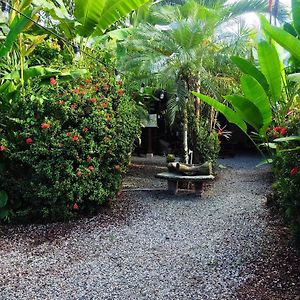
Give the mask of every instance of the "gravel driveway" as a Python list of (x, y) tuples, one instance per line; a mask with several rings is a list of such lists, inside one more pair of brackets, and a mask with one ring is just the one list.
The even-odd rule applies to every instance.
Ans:
[[(202, 198), (183, 192), (173, 197), (165, 191), (166, 183), (153, 178), (154, 174), (164, 169), (163, 159), (156, 160), (154, 165), (141, 159), (135, 159), (124, 183), (125, 190), (113, 204), (111, 209), (107, 208), (97, 216), (63, 224), (19, 226), (9, 226), (0, 228), (0, 257), (1, 261), (0, 278), (0, 300), (69, 299), (156, 299), (204, 300), (223, 299), (299, 299), (300, 289), (299, 262), (293, 252), (292, 256), (270, 259), (273, 252), (284, 253), (288, 250), (293, 251), (287, 243), (283, 245), (275, 229), (282, 225), (270, 221), (269, 213), (265, 206), (267, 194), (270, 190), (270, 174), (267, 168), (255, 169), (258, 159), (250, 156), (240, 156), (233, 159), (225, 159), (220, 162), (228, 168), (220, 170), (216, 181), (205, 188)], [(289, 272), (281, 267), (284, 262), (293, 266), (288, 267)], [(266, 273), (265, 261), (270, 269), (268, 280)], [(275, 264), (279, 258), (279, 265)]]

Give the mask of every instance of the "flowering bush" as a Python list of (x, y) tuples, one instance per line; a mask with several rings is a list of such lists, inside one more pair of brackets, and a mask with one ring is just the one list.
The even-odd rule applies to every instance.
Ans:
[[(277, 202), (284, 215), (286, 220), (291, 226), (297, 238), (300, 242), (300, 146), (299, 141), (295, 140), (296, 141), (287, 141), (279, 144), (274, 161), (275, 184), (273, 185)], [(295, 107), (288, 117), (286, 124), (289, 135), (300, 136), (300, 129), (299, 125), (300, 115), (300, 108)]]
[(57, 82), (56, 78), (51, 78), (48, 86), (41, 88), (39, 84), (27, 92), (26, 99), (17, 101), (10, 111), (1, 116), (0, 143), (0, 162), (4, 163), (4, 172), (0, 173), (0, 190), (5, 190), (8, 194), (7, 208), (11, 210), (12, 218), (18, 221), (62, 220), (71, 218), (80, 213), (93, 213), (120, 189), (122, 175), (125, 171), (134, 142), (139, 133), (139, 124), (135, 104), (126, 96), (122, 87), (122, 82), (115, 83), (114, 78), (103, 69), (100, 78), (66, 83)]

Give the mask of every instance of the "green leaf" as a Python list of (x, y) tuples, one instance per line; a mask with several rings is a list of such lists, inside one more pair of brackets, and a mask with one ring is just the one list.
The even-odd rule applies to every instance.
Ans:
[(263, 125), (262, 131), (266, 128), (268, 127), (272, 120), (272, 113), (271, 108), (268, 97), (267, 96), (263, 88), (256, 79), (249, 75), (243, 75), (241, 79), (241, 86), (246, 98), (248, 99), (257, 107), (261, 114), (263, 121)]
[(267, 158), (269, 159), (265, 159), (261, 161), (257, 166), (256, 164), (256, 167), (260, 167), (265, 165), (272, 164), (273, 163), (273, 159), (271, 158)]
[(300, 136), (291, 136), (287, 137), (283, 137), (275, 139), (274, 142), (283, 142), (296, 141), (300, 141)]
[(258, 44), (258, 53), (261, 70), (264, 75), (268, 81), (272, 97), (273, 102), (275, 103), (279, 101), (281, 96), (282, 81), (281, 80), (281, 66), (279, 57), (277, 52), (274, 46), (266, 41), (263, 41)]
[(239, 114), (227, 106), (212, 98), (202, 94), (194, 92), (192, 92), (193, 94), (194, 95), (206, 103), (210, 105), (223, 114), (229, 122), (234, 124), (238, 126), (242, 131), (246, 133), (247, 131), (247, 126), (243, 119), (239, 116)]
[(4, 191), (0, 191), (0, 209), (5, 207), (7, 205), (8, 197), (7, 193)]
[(256, 79), (264, 88), (267, 93), (269, 90), (269, 85), (266, 78), (262, 72), (255, 67), (255, 66), (245, 59), (244, 59), (240, 57), (235, 56), (231, 57), (232, 62), (244, 73), (250, 75)]
[(100, 34), (104, 32), (113, 24), (117, 21), (124, 16), (128, 14), (132, 11), (149, 2), (149, 0), (106, 0), (102, 15), (99, 23), (96, 30), (95, 34)]
[(263, 146), (267, 148), (276, 149), (277, 147), (275, 143), (262, 143), (258, 146)]
[(295, 74), (291, 74), (287, 76), (287, 78), (288, 80), (293, 82), (300, 83), (300, 73), (293, 73)]
[(289, 23), (284, 23), (283, 29), (287, 32), (295, 37), (297, 37), (298, 34), (293, 26)]
[(260, 19), (263, 30), (269, 35), (279, 44), (284, 48), (290, 52), (296, 59), (300, 60), (300, 40), (299, 40), (292, 35), (280, 28), (273, 26), (272, 27), (264, 16), (261, 16)]
[(292, 14), (293, 18), (294, 26), (298, 34), (299, 37), (300, 35), (300, 0), (292, 0)]
[(236, 112), (240, 115), (242, 119), (253, 127), (258, 131), (263, 125), (263, 119), (261, 113), (257, 107), (257, 106), (252, 103), (251, 101), (246, 98), (242, 96), (236, 95), (229, 95), (231, 96), (227, 96), (223, 97), (232, 104)]
[(24, 70), (24, 79), (25, 81), (31, 78), (37, 77), (39, 76), (46, 77), (50, 78), (51, 76), (55, 76), (60, 74), (60, 71), (55, 69), (50, 68), (46, 68), (42, 66), (32, 66), (34, 67), (30, 67)]
[(29, 9), (27, 9), (24, 13), (24, 14), (26, 16), (22, 16), (20, 18), (16, 16), (10, 26), (10, 30), (3, 45), (1, 46), (0, 53), (0, 57), (2, 57), (9, 53), (9, 52), (18, 36), (26, 27), (31, 21), (27, 19), (29, 18), (24, 17), (27, 16), (27, 17), (31, 17), (33, 10)]
[(77, 19), (81, 24), (78, 29), (78, 32), (81, 36), (86, 37), (90, 36), (99, 22), (104, 8), (105, 2), (104, 0), (75, 0), (75, 7), (74, 14)]
[(0, 209), (0, 220), (3, 219), (7, 219), (10, 214), (10, 210), (8, 209)]

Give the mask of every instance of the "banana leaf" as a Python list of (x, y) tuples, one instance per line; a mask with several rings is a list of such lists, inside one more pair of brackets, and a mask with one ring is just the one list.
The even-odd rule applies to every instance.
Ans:
[(106, 0), (104, 8), (100, 19), (95, 32), (94, 33), (95, 36), (103, 34), (108, 28), (122, 17), (125, 16), (134, 10), (149, 2), (149, 0)]
[(300, 83), (300, 73), (293, 73), (295, 74), (291, 74), (287, 76), (287, 78), (288, 80), (296, 83)]
[(230, 103), (231, 103), (235, 110), (245, 122), (246, 122), (250, 125), (257, 131), (263, 127), (263, 119), (261, 113), (257, 107), (251, 101), (246, 98), (242, 96), (236, 95), (232, 95), (228, 96), (224, 96), (225, 99)]
[(196, 92), (192, 92), (193, 94), (194, 95), (206, 103), (215, 108), (215, 109), (223, 114), (229, 122), (234, 124), (238, 126), (242, 131), (246, 133), (247, 131), (247, 126), (246, 124), (239, 114), (227, 106), (212, 98), (208, 96)]
[[(2, 57), (9, 53), (14, 43), (18, 36), (31, 21), (26, 18), (27, 17), (22, 16), (20, 18), (16, 16), (13, 21), (10, 27), (10, 30), (3, 45), (1, 46), (0, 51), (0, 57)], [(28, 9), (23, 13), (28, 17), (32, 17), (33, 10), (32, 9)]]
[[(99, 22), (102, 15), (105, 3), (105, 1), (103, 0), (75, 0), (75, 7), (74, 14), (77, 20), (80, 24), (77, 28), (79, 35), (86, 37), (90, 36)], [(119, 14), (118, 13), (117, 10), (115, 13)]]
[(260, 19), (263, 30), (269, 35), (280, 45), (288, 51), (298, 60), (300, 60), (300, 40), (299, 40), (295, 37), (287, 32), (283, 29), (273, 26), (272, 27), (264, 16), (261, 16)]
[(261, 114), (263, 121), (263, 128), (261, 128), (261, 134), (264, 134), (264, 130), (269, 126), (272, 120), (272, 113), (271, 108), (268, 97), (267, 96), (263, 88), (256, 79), (249, 75), (243, 75), (241, 79), (241, 86), (245, 96), (248, 99), (257, 107)]
[(251, 75), (253, 77), (261, 84), (266, 92), (266, 94), (269, 90), (269, 85), (266, 78), (262, 72), (255, 67), (255, 66), (245, 59), (237, 56), (232, 56), (231, 59), (234, 64), (245, 74)]
[(271, 91), (272, 99), (274, 103), (278, 102), (281, 97), (282, 82), (281, 77), (281, 65), (279, 57), (277, 52), (274, 46), (266, 41), (263, 41), (258, 44), (258, 50), (259, 62), (261, 70), (268, 82)]
[(300, 36), (300, 1), (298, 0), (292, 0), (292, 13), (294, 26), (296, 31), (297, 31), (298, 35), (299, 38)]

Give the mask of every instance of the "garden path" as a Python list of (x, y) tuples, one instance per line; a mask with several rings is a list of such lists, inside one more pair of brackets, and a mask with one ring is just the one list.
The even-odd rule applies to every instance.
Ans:
[(182, 193), (176, 196), (170, 195), (165, 191), (166, 183), (152, 176), (163, 169), (164, 160), (160, 159), (149, 162), (139, 158), (134, 159), (124, 183), (124, 191), (112, 204), (112, 208), (106, 208), (97, 216), (63, 224), (58, 224), (2, 227), (0, 238), (0, 300), (25, 299), (61, 300), (68, 299), (146, 299), (210, 300), (217, 299), (300, 299), (300, 282), (299, 261), (287, 238), (287, 231), (276, 218), (271, 218), (266, 206), (266, 196), (270, 189), (270, 174), (267, 168), (256, 169), (258, 158), (250, 156), (238, 156), (232, 159), (225, 159), (220, 162), (228, 168), (220, 170), (216, 181), (205, 188), (202, 198), (196, 197), (192, 194)]

